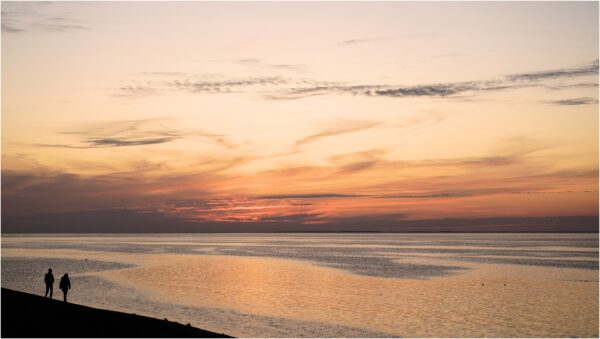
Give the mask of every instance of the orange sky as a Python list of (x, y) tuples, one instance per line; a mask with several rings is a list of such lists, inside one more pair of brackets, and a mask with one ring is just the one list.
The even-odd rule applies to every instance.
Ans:
[(424, 219), (570, 216), (598, 216), (598, 3), (532, 2), (415, 3), (411, 2), (352, 3), (206, 2), (60, 2), (56, 3), (2, 2), (2, 215), (27, 217), (48, 213), (65, 215), (97, 211), (130, 211), (196, 222), (287, 223), (313, 225), (355, 218), (393, 222)]

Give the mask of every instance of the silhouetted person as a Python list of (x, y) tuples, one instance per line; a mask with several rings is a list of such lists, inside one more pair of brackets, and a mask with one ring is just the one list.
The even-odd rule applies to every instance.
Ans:
[(59, 288), (62, 290), (64, 297), (64, 302), (67, 302), (67, 295), (68, 291), (71, 287), (70, 281), (68, 276), (69, 275), (65, 273), (63, 277), (61, 279), (59, 284)]
[(45, 297), (47, 297), (49, 292), (50, 295), (50, 298), (52, 298), (53, 293), (53, 289), (54, 277), (52, 273), (52, 269), (49, 269), (47, 273), (46, 273), (44, 277), (44, 281), (46, 285), (46, 288)]

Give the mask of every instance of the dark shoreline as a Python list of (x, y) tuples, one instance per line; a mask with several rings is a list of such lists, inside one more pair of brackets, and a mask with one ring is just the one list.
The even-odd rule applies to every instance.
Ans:
[(169, 337), (227, 338), (231, 336), (208, 331), (171, 321), (114, 311), (100, 309), (69, 303), (62, 302), (62, 291), (55, 291), (55, 299), (51, 299), (3, 288), (1, 294), (1, 337), (144, 337), (148, 338)]
[(159, 213), (138, 213), (134, 211), (118, 210), (95, 210), (70, 213), (53, 213), (25, 216), (2, 215), (2, 233), (40, 233), (44, 232), (57, 233), (244, 233), (341, 233), (351, 232), (366, 233), (499, 233), (554, 233), (558, 232), (573, 233), (598, 233), (599, 215), (594, 215), (543, 217), (523, 216), (460, 218), (415, 219), (380, 217), (375, 218), (353, 217), (334, 219), (320, 224), (306, 224), (295, 222), (210, 222), (186, 220), (165, 216)]
[(195, 231), (189, 232), (132, 232), (128, 231), (122, 232), (47, 232), (14, 232), (10, 231), (1, 233), (1, 235), (42, 235), (46, 236), (67, 235), (83, 236), (94, 235), (161, 235), (170, 234), (174, 235), (179, 234), (225, 234), (223, 235), (240, 234), (248, 235), (257, 234), (313, 234), (480, 234), (484, 235), (493, 234), (600, 234), (600, 229), (593, 231), (503, 231), (379, 231), (375, 230), (367, 231), (304, 231), (300, 230), (294, 231), (270, 231), (240, 232), (236, 231), (214, 232)]

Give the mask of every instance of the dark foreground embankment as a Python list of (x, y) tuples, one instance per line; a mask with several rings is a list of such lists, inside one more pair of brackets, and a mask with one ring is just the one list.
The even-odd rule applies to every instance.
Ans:
[(1, 295), (1, 337), (145, 337), (149, 338), (160, 337), (200, 337), (204, 338), (217, 337), (222, 338), (228, 336), (180, 324), (175, 322), (119, 312), (98, 309), (64, 302), (2, 288)]

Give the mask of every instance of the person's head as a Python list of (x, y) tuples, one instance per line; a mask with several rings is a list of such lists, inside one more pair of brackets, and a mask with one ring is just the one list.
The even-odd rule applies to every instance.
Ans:
[(50, 267), (48, 271), (50, 273), (52, 273), (52, 269)]
[(63, 275), (66, 277), (68, 277), (68, 274), (66, 273)]

